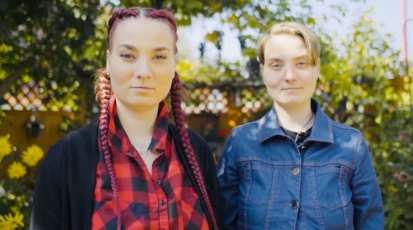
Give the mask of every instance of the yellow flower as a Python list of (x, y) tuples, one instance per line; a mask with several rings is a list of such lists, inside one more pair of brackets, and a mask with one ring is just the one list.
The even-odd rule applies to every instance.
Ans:
[(19, 227), (19, 225), (22, 226), (24, 226), (23, 219), (24, 215), (18, 212), (13, 216), (12, 214), (5, 215), (4, 217), (0, 215), (0, 229), (5, 230), (13, 230)]
[(27, 164), (27, 165), (32, 167), (37, 165), (38, 162), (43, 158), (44, 154), (43, 150), (38, 146), (36, 145), (32, 145), (32, 146), (27, 148), (27, 151), (23, 151), (22, 157), (22, 161)]
[(26, 167), (22, 164), (19, 162), (14, 162), (9, 166), (8, 170), (8, 174), (10, 179), (17, 178), (15, 179), (22, 177), (26, 174)]
[(8, 140), (10, 136), (10, 135), (7, 134), (6, 136), (2, 137), (0, 137), (0, 160), (5, 156), (9, 155), (12, 151), (12, 146), (10, 142)]
[(12, 213), (16, 213), (20, 211), (20, 208), (16, 205), (17, 206), (12, 206), (10, 209), (10, 210)]

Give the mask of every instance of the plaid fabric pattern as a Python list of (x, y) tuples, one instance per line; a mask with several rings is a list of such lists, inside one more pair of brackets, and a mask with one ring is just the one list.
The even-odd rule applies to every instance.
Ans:
[[(207, 221), (198, 196), (189, 179), (183, 167), (177, 159), (173, 141), (167, 131), (169, 123), (167, 109), (163, 102), (160, 103), (155, 129), (149, 149), (159, 151), (160, 155), (154, 161), (152, 167), (152, 176), (149, 172), (143, 160), (130, 142), (122, 127), (117, 114), (114, 96), (110, 101), (110, 117), (108, 137), (110, 141), (109, 145), (111, 152), (117, 187), (121, 214), (122, 229), (130, 230), (134, 229), (169, 229), (173, 230), (184, 229), (209, 229)], [(109, 175), (102, 151), (100, 151), (94, 196), (94, 212), (92, 218), (92, 230), (116, 229), (117, 218), (116, 211), (116, 204), (114, 200)]]

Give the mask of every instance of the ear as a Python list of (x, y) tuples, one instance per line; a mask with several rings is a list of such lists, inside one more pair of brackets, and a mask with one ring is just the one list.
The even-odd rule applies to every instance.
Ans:
[(317, 60), (316, 66), (317, 66), (318, 80), (316, 81), (319, 81), (321, 77), (321, 74), (320, 70), (321, 62), (319, 57)]
[(108, 49), (106, 52), (106, 69), (109, 74), (110, 71), (110, 53)]

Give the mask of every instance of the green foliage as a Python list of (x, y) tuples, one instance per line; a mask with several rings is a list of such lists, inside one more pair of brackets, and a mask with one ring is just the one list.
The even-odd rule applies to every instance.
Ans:
[[(45, 92), (53, 92), (43, 100), (65, 99), (72, 94), (77, 94), (76, 103), (89, 109), (94, 106), (92, 83), (91, 77), (97, 68), (105, 67), (106, 35), (106, 24), (112, 10), (118, 7), (140, 6), (145, 7), (166, 8), (174, 13), (180, 26), (190, 25), (193, 17), (209, 17), (216, 16), (238, 33), (243, 43), (243, 60), (233, 63), (217, 62), (205, 58), (204, 63), (191, 63), (185, 60), (178, 64), (178, 71), (182, 79), (190, 83), (218, 83), (223, 81), (233, 83), (253, 81), (258, 83), (261, 79), (247, 79), (250, 72), (246, 67), (248, 61), (256, 59), (257, 39), (275, 23), (283, 21), (297, 21), (305, 24), (316, 32), (322, 44), (322, 79), (315, 97), (322, 102), (323, 109), (334, 119), (357, 128), (364, 134), (370, 147), (382, 191), (386, 214), (386, 229), (407, 229), (413, 225), (413, 213), (409, 211), (413, 205), (413, 182), (400, 182), (393, 174), (403, 171), (413, 176), (412, 137), (412, 118), (410, 110), (411, 99), (408, 85), (400, 73), (399, 52), (393, 48), (391, 38), (378, 33), (377, 26), (369, 17), (370, 12), (366, 12), (354, 27), (352, 32), (337, 45), (338, 38), (330, 36), (316, 23), (311, 6), (307, 0), (269, 0), (265, 1), (229, 0), (220, 1), (212, 0), (121, 0), (119, 6), (111, 4), (103, 5), (97, 0), (61, 0), (19, 1), (5, 0), (0, 3), (0, 99), (8, 91), (16, 92), (17, 82), (27, 82), (32, 79), (43, 82)], [(8, 195), (0, 195), (0, 215), (4, 215), (16, 206), (24, 215), (25, 229), (28, 225), (29, 207), (35, 176), (15, 180), (7, 179), (4, 173), (5, 167), (0, 167), (2, 174), (0, 185)], [(347, 11), (346, 2), (330, 5), (335, 19), (340, 21)], [(205, 39), (216, 46), (220, 45), (218, 31), (209, 31)], [(80, 124), (72, 123), (67, 118), (61, 128), (67, 131), (76, 128)], [(36, 169), (30, 169), (29, 175), (35, 175)], [(9, 160), (9, 156), (3, 159), (3, 163)], [(329, 5), (328, 1), (320, 0)]]
[[(98, 0), (71, 0), (59, 1), (55, 0), (31, 1), (19, 1), (7, 0), (2, 2), (0, 9), (0, 80), (3, 79), (3, 87), (0, 87), (0, 93), (1, 97), (7, 92), (8, 88), (16, 82), (20, 77), (20, 73), (24, 73), (33, 78), (36, 82), (41, 80), (49, 89), (53, 88), (52, 81), (56, 83), (59, 88), (72, 85), (80, 78), (85, 77), (90, 78), (90, 75), (86, 74), (82, 68), (81, 63), (78, 63), (75, 57), (82, 53), (86, 46), (85, 42), (94, 35), (96, 26), (95, 21), (101, 10)], [(66, 94), (57, 92), (54, 96), (64, 98)], [(13, 73), (18, 73), (14, 78)]]
[[(379, 26), (369, 18), (370, 12), (366, 12), (353, 28), (353, 33), (342, 41), (341, 50), (335, 50), (335, 56), (332, 52), (323, 52), (324, 57), (328, 62), (323, 63), (322, 72), (325, 92), (330, 93), (331, 100), (327, 104), (340, 109), (333, 110), (325, 109), (329, 111), (334, 111), (330, 115), (339, 121), (359, 129), (365, 136), (371, 151), (376, 171), (382, 191), (386, 219), (385, 224), (385, 229), (408, 229), (413, 223), (413, 214), (409, 211), (413, 205), (413, 184), (396, 180), (393, 175), (397, 172), (403, 171), (411, 175), (413, 174), (413, 163), (411, 137), (412, 126), (410, 108), (411, 99), (407, 86), (400, 75), (401, 65), (399, 61), (399, 53), (391, 45), (391, 39), (389, 35), (384, 36), (375, 29)], [(334, 50), (329, 44), (334, 44), (331, 38), (323, 39), (325, 49)]]

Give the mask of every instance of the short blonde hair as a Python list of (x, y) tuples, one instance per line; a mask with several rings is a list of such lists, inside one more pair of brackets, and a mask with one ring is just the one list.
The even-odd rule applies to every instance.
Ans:
[(299, 23), (295, 22), (282, 22), (284, 23), (279, 23), (272, 26), (265, 36), (260, 39), (259, 44), (258, 55), (260, 63), (263, 65), (265, 61), (264, 54), (265, 47), (269, 39), (274, 36), (283, 34), (290, 35), (298, 36), (302, 38), (306, 45), (311, 63), (315, 66), (320, 55), (320, 45), (319, 41), (317, 37), (313, 32), (303, 25)]

